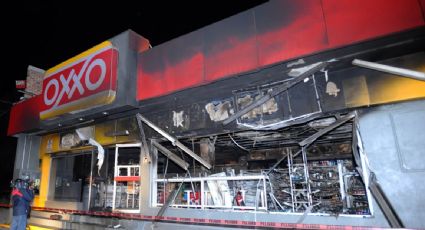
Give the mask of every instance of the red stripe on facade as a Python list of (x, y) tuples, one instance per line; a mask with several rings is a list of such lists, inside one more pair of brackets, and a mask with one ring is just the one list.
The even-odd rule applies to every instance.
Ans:
[(389, 34), (424, 25), (424, 21), (420, 7), (417, 0), (373, 0), (375, 1), (363, 0), (354, 1), (350, 0), (323, 0), (323, 9), (326, 21), (327, 28), (330, 46), (335, 47), (345, 45), (364, 40)]
[(120, 177), (115, 177), (114, 180), (117, 181), (140, 181), (140, 177), (138, 176), (118, 176)]
[[(214, 81), (257, 69), (322, 51), (373, 39), (425, 25), (422, 12), (424, 0), (361, 0), (357, 1), (349, 0), (301, 0), (295, 1), (282, 0), (272, 1), (255, 8), (189, 34), (170, 41), (139, 55), (137, 81), (137, 101), (165, 95), (191, 87), (207, 84)], [(193, 44), (189, 41), (193, 39)]]

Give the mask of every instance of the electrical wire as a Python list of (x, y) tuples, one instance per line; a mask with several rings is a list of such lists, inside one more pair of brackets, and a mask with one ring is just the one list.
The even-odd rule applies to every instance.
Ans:
[(228, 135), (235, 145), (242, 149), (243, 150), (249, 152), (249, 150), (238, 144), (229, 133)]

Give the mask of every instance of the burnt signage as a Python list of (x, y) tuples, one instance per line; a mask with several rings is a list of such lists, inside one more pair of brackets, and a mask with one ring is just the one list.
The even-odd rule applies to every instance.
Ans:
[(116, 86), (117, 64), (118, 51), (113, 46), (111, 42), (106, 41), (48, 70), (43, 81), (43, 90), (40, 116), (41, 120), (50, 119), (68, 113), (75, 113), (96, 107), (108, 104), (114, 101), (116, 94)]

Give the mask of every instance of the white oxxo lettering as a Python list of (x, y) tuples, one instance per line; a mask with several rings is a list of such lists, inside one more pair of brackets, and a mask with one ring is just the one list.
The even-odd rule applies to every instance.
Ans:
[[(103, 59), (98, 58), (92, 61), (91, 62), (91, 58), (88, 58), (83, 65), (83, 66), (78, 74), (72, 68), (67, 78), (62, 74), (60, 75), (59, 79), (50, 79), (45, 88), (43, 97), (45, 105), (49, 106), (53, 104), (53, 107), (57, 107), (66, 93), (68, 99), (72, 98), (76, 90), (82, 95), (86, 92), (83, 86), (83, 83), (89, 91), (93, 91), (97, 89), (102, 84), (105, 79), (106, 73), (106, 65)], [(100, 67), (100, 75), (98, 79), (93, 82), (90, 78), (91, 73), (95, 67)], [(50, 89), (54, 90), (53, 93), (49, 97), (48, 93)], [(73, 82), (72, 87), (70, 85), (71, 81)]]

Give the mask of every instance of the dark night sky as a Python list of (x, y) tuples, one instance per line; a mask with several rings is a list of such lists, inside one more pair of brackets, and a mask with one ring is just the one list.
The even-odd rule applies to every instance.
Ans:
[(28, 64), (45, 70), (56, 65), (77, 54), (128, 29), (132, 29), (149, 40), (153, 46), (157, 45), (245, 10), (265, 2), (265, 0), (200, 1), (140, 1), (52, 1), (30, 0), (28, 1), (15, 1), (9, 2), (0, 9), (2, 45), (1, 49), (3, 57), (1, 62), (2, 82), (0, 86), (0, 137), (2, 149), (0, 153), (2, 156), (0, 166), (1, 172), (0, 191), (8, 188), (8, 182), (12, 178), (16, 142), (15, 138), (6, 136), (10, 105), (6, 102), (16, 102), (22, 95), (15, 90), (15, 79), (25, 79)]

